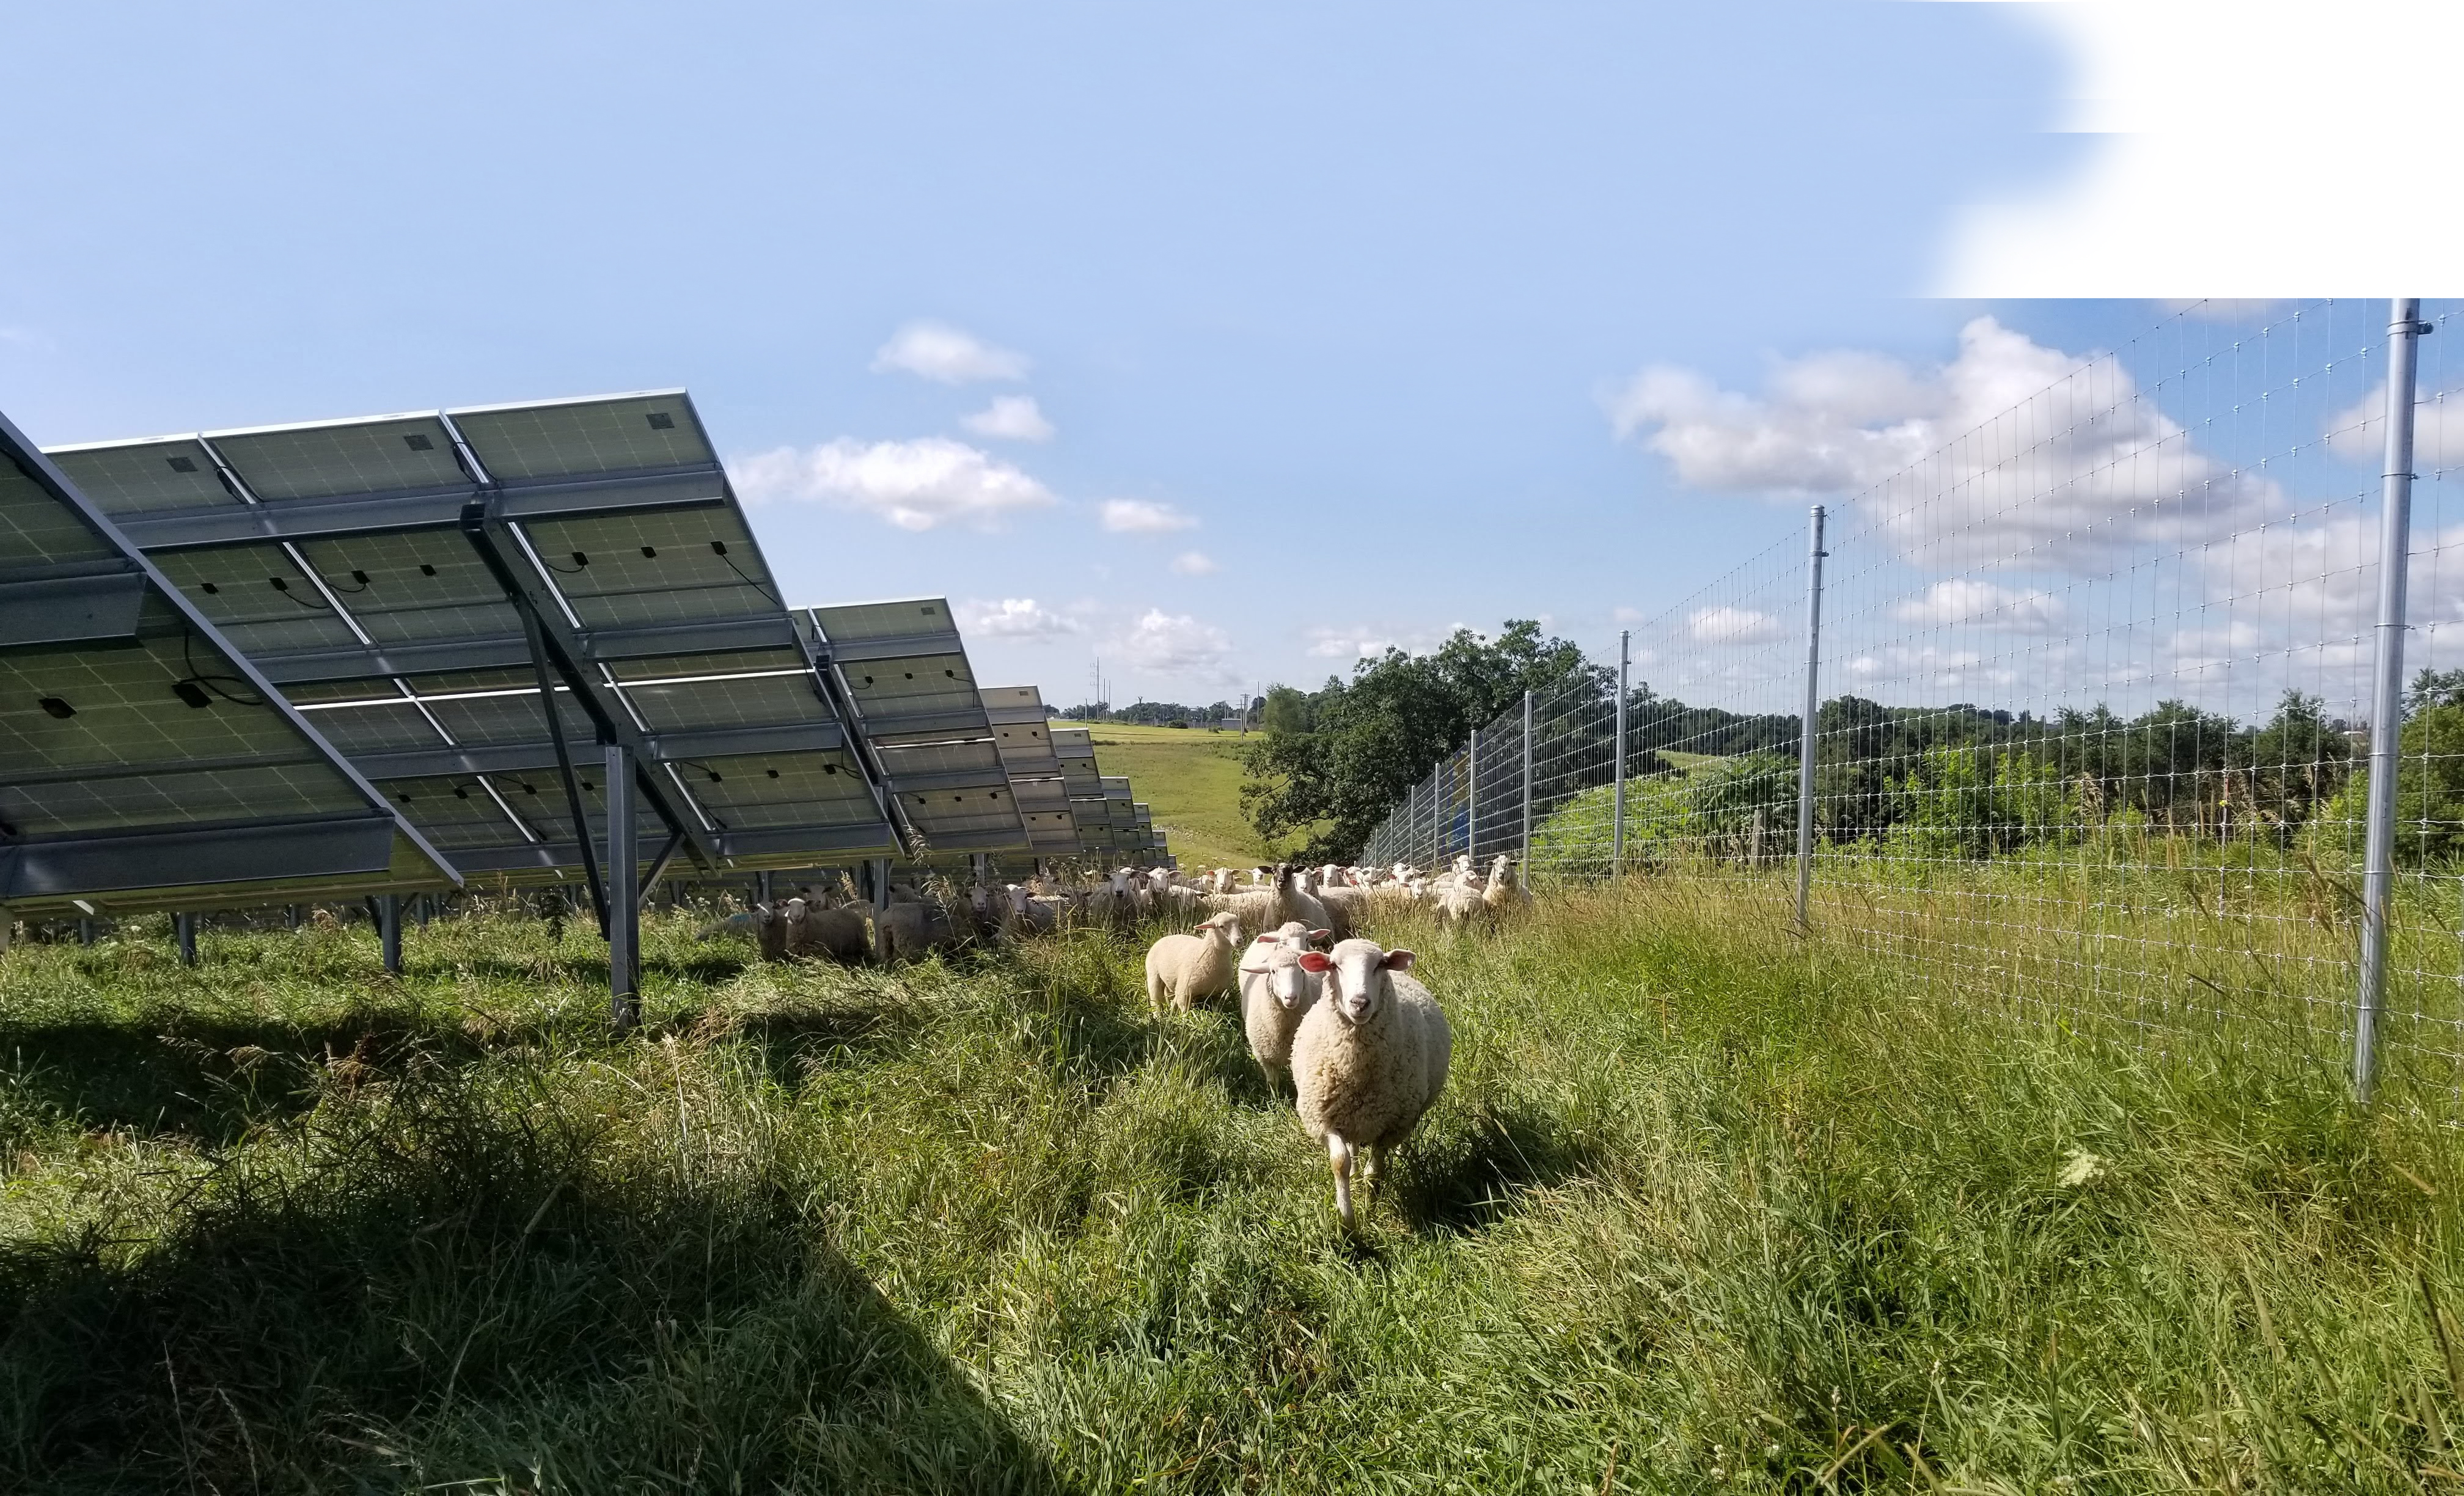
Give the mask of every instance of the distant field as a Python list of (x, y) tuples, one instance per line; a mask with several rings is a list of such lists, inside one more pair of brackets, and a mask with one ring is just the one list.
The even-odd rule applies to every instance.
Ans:
[(1243, 774), (1238, 755), (1248, 739), (1238, 734), (1122, 724), (1089, 724), (1101, 772), (1130, 777), (1135, 798), (1149, 804), (1156, 825), (1167, 833), (1172, 850), (1183, 868), (1226, 866), (1246, 867), (1272, 860), (1278, 853), (1252, 830), (1240, 814), (1239, 794)]

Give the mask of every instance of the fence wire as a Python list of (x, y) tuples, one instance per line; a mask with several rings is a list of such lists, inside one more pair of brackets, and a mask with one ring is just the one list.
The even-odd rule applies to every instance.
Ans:
[[(2161, 1052), (2194, 1035), (2340, 1057), (2351, 1045), (2379, 567), (2388, 303), (2326, 301), (2251, 318), (2193, 308), (2112, 352), (2062, 363), (2011, 404), (1875, 486), (1829, 507), (1818, 666), (1811, 929), (1893, 961), (1911, 992), (2094, 1029)], [(1363, 860), (1429, 866), (1519, 854), (1538, 881), (1632, 876), (1721, 881), (1785, 904), (1794, 896), (1809, 556), (1799, 530), (1630, 632), (1623, 692), (1614, 649), (1570, 681), (1507, 709), (1414, 788), (1372, 839)], [(2425, 303), (2419, 351), (2394, 893), (2380, 1042), (2387, 1079), (2464, 1117), (2464, 356), (2453, 303)]]

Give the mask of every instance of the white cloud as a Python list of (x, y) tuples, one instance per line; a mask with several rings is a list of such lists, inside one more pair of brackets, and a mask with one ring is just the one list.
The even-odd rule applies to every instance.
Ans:
[(989, 438), (1042, 443), (1055, 435), (1055, 428), (1041, 411), (1036, 400), (1031, 396), (996, 396), (985, 409), (962, 418), (961, 425), (974, 434)]
[(945, 384), (1023, 379), (1030, 368), (1030, 361), (1021, 353), (988, 344), (960, 329), (931, 320), (917, 320), (904, 325), (877, 351), (871, 366), (874, 371), (902, 371)]
[(1237, 673), (1226, 669), (1235, 646), (1225, 630), (1186, 614), (1171, 615), (1151, 607), (1113, 647), (1134, 668), (1153, 674), (1204, 679), (1210, 682), (1236, 679)]
[[(2358, 285), (2453, 295), (2464, 269), (2451, 248), (2464, 232), (2464, 195), (2425, 187), (2425, 165), (2453, 132), (2446, 92), (2387, 76), (2384, 45), (2398, 36), (2407, 57), (2454, 56), (2464, 45), (2464, 7), (2418, 4), (2418, 0), (2348, 0), (2324, 26), (2316, 8), (2295, 5), (2219, 6), (2212, 0), (2075, 0), (2071, 4), (2010, 8), (2065, 41), (2076, 65), (2067, 130), (2100, 135), (2072, 173), (1969, 209), (1952, 220), (1930, 296), (1992, 297), (2088, 297), (2182, 295), (2278, 296), (2295, 288)], [(2287, 184), (2303, 184), (2304, 212), (2270, 214), (2264, 230), (2255, 228), (2254, 206), (2279, 201)], [(2378, 232), (2365, 226), (2375, 205), (2402, 204), (2403, 232)]]
[(1635, 625), (1646, 622), (1646, 615), (1640, 610), (1633, 607), (1620, 605), (1613, 609), (1613, 622), (1624, 625)]
[(1050, 640), (1082, 633), (1085, 627), (1076, 619), (1042, 606), (1032, 597), (994, 601), (975, 600), (962, 604), (959, 609), (961, 624), (967, 630), (988, 636), (1023, 640)]
[(1935, 583), (1921, 593), (1894, 604), (1890, 614), (1900, 622), (1925, 627), (1975, 626), (2012, 632), (2039, 633), (2056, 631), (2065, 622), (2066, 608), (2059, 598), (2041, 590), (2013, 588), (1972, 579), (1951, 579)]
[[(2414, 472), (2464, 465), (2464, 389), (2416, 395), (2414, 421)], [(2343, 456), (2376, 465), (2385, 459), (2387, 383), (2383, 378), (2363, 399), (2328, 420), (2325, 434), (2330, 450)]]
[(1105, 530), (1117, 533), (1141, 534), (1164, 534), (1197, 527), (1199, 520), (1165, 503), (1132, 499), (1111, 499), (1102, 504), (1101, 524)]
[(1177, 574), (1188, 576), (1200, 576), (1212, 574), (1220, 570), (1219, 563), (1201, 552), (1191, 550), (1180, 553), (1170, 562), (1170, 569)]
[(2068, 355), (1980, 316), (1962, 328), (1957, 358), (1940, 368), (1921, 371), (1871, 353), (1823, 352), (1775, 365), (1761, 398), (1722, 389), (1691, 370), (1648, 368), (1605, 402), (1615, 429), (1671, 460), (1682, 482), (1704, 490), (1791, 495), (1869, 493), (1883, 529), (1907, 559), (1932, 570), (2017, 558), (2036, 566), (2098, 573), (2121, 551), (2158, 545), (2176, 549), (2230, 534), (2280, 508), (2274, 484), (2229, 468), (2195, 449), (2184, 428), (2141, 395), (2133, 379), (2110, 355)]
[(748, 501), (825, 501), (875, 515), (901, 528), (923, 532), (950, 522), (993, 529), (1007, 515), (1054, 505), (1056, 495), (1032, 476), (970, 446), (944, 438), (865, 443), (844, 438), (801, 451), (787, 447), (732, 463), (731, 474)]
[(1687, 635), (1696, 643), (1719, 646), (1744, 646), (1768, 643), (1783, 637), (1780, 622), (1774, 615), (1760, 610), (1723, 605), (1697, 609), (1687, 617)]

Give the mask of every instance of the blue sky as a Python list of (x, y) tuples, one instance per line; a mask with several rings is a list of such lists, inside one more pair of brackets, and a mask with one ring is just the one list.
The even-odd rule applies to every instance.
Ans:
[(1100, 653), (1116, 694), (1212, 699), (1252, 681), (1320, 679), (1357, 646), (1532, 613), (1595, 645), (1798, 523), (1801, 504), (1681, 485), (1670, 462), (1612, 425), (1620, 390), (1653, 364), (1749, 390), (1780, 361), (1842, 346), (1939, 365), (1981, 309), (2054, 347), (2110, 344), (2159, 315), (2148, 304), (2001, 305), (1923, 299), (1960, 206), (2054, 178), (2078, 160), (2080, 137), (2055, 135), (2066, 59), (2012, 7), (1842, 3), (1719, 5), (991, 5), (59, 6), (0, 3), (14, 67), (0, 107), (14, 198), (0, 244), (0, 407), (46, 443), (683, 384), (739, 471), (766, 552), (799, 602), (939, 592), (969, 607), (979, 672), (1074, 701)]

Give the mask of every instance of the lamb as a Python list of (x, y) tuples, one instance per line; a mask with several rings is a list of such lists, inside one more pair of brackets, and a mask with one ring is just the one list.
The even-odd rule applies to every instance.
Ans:
[(1195, 927), (1191, 935), (1172, 934), (1159, 937), (1150, 949), (1146, 961), (1146, 983), (1151, 1004), (1157, 1015), (1163, 1013), (1167, 997), (1176, 1008), (1187, 1012), (1199, 999), (1219, 996), (1233, 990), (1239, 974), (1240, 927), (1237, 915), (1226, 913), (1216, 914)]
[(1245, 1034), (1271, 1092), (1281, 1095), (1284, 1076), (1289, 1069), (1292, 1042), (1301, 1022), (1318, 997), (1322, 979), (1302, 964), (1313, 937), (1322, 938), (1330, 932), (1310, 932), (1295, 921), (1257, 939), (1243, 958), (1240, 984)]
[(1451, 1057), (1451, 1031), (1444, 1014), (1425, 986), (1407, 973), (1417, 957), (1410, 950), (1386, 951), (1369, 939), (1339, 942), (1331, 953), (1300, 956), (1301, 968), (1323, 978), (1320, 998), (1304, 1015), (1289, 1050), (1299, 1117), (1307, 1131), (1327, 1145), (1338, 1216), (1347, 1229), (1355, 1224), (1350, 1188), (1355, 1152), (1361, 1158), (1372, 1205), (1387, 1159), (1403, 1144), (1442, 1089)]
[(756, 904), (753, 911), (753, 923), (761, 958), (766, 961), (783, 960), (787, 953), (787, 932), (781, 913), (769, 902)]

